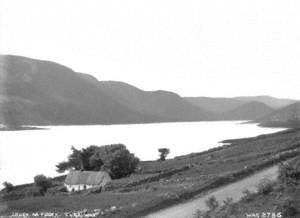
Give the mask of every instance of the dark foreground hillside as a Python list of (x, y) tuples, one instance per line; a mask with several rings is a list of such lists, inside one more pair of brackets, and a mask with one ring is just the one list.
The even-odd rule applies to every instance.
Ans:
[[(261, 169), (300, 155), (300, 129), (295, 129), (282, 132), (245, 139), (230, 140), (231, 145), (215, 148), (208, 151), (178, 157), (164, 161), (157, 161), (141, 162), (137, 172), (126, 178), (114, 180), (106, 186), (105, 191), (100, 193), (82, 192), (71, 194), (61, 191), (63, 178), (56, 179), (55, 186), (50, 189), (44, 196), (35, 196), (32, 192), (34, 185), (30, 184), (25, 186), (17, 187), (9, 193), (2, 191), (0, 204), (1, 214), (8, 215), (14, 212), (25, 212), (29, 213), (50, 211), (60, 213), (68, 211), (72, 212), (85, 209), (93, 210), (98, 209), (107, 217), (140, 217), (150, 212), (191, 198), (202, 192), (215, 188), (240, 179)], [(101, 212), (98, 217), (102, 217)]]

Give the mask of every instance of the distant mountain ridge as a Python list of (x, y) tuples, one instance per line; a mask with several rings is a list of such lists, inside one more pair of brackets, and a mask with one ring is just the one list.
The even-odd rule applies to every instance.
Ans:
[(282, 108), (297, 102), (299, 100), (281, 98), (276, 98), (269, 96), (244, 96), (240, 97), (236, 97), (233, 99), (236, 99), (240, 101), (248, 102), (252, 102), (254, 101), (263, 103), (267, 105), (272, 108), (277, 109)]
[[(276, 98), (269, 96), (243, 96), (245, 97), (224, 98), (202, 97), (190, 97), (184, 98), (188, 101), (193, 104), (206, 109), (207, 110), (215, 112), (218, 116), (218, 120), (250, 120), (258, 122), (263, 122), (265, 126), (267, 122), (270, 127), (271, 125), (278, 126), (286, 126), (286, 121), (282, 121), (278, 122), (272, 118), (268, 118), (268, 115), (278, 114), (276, 113), (282, 114), (281, 109), (287, 107), (286, 111), (284, 116), (289, 116), (293, 119), (292, 111), (296, 110), (288, 110), (290, 105), (297, 104), (298, 100), (288, 99), (284, 99)], [(270, 121), (266, 120), (270, 119)], [(279, 116), (282, 117), (283, 115)], [(291, 123), (292, 121), (288, 122)]]
[(269, 114), (275, 110), (273, 109), (267, 105), (261, 102), (252, 101), (241, 105), (234, 109), (221, 114), (221, 118), (225, 120), (256, 120), (260, 118)]
[(258, 120), (256, 120), (262, 124), (260, 125), (267, 126), (276, 126), (295, 127), (300, 127), (300, 101), (296, 103), (292, 104), (280, 109), (273, 112), (265, 116)]
[[(279, 99), (267, 96), (227, 98), (191, 97), (184, 98), (175, 93), (161, 90), (155, 91), (145, 91), (126, 83), (114, 81), (99, 81), (91, 75), (75, 72), (71, 69), (55, 62), (38, 60), (19, 56), (5, 55), (0, 55), (0, 123), (13, 127), (23, 125), (77, 125), (100, 124), (117, 124), (140, 123), (196, 121), (237, 120), (252, 120), (266, 122), (274, 119), (278, 106), (280, 114), (288, 114), (295, 109), (280, 111), (282, 107), (292, 104), (298, 101), (287, 99)], [(280, 115), (280, 117), (287, 117), (290, 115)]]

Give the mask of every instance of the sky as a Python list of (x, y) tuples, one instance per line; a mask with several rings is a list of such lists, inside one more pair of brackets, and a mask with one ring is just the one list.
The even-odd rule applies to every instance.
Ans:
[(19, 55), (58, 62), (80, 72), (92, 74), (100, 80), (116, 80), (129, 83), (145, 90), (153, 90), (162, 89), (176, 92), (183, 96), (219, 96), (226, 97), (246, 95), (269, 95), (280, 97), (300, 99), (300, 0), (294, 0), (107, 0), (0, 0), (0, 53)]

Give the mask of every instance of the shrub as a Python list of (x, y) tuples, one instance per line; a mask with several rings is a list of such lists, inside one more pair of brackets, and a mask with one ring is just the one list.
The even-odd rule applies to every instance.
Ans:
[(5, 191), (9, 192), (13, 190), (14, 188), (13, 184), (8, 182), (4, 182), (3, 184)]
[(67, 192), (67, 190), (65, 186), (61, 185), (53, 187), (47, 189), (47, 193), (45, 194), (50, 195), (55, 195), (60, 194), (66, 192)]
[(216, 199), (215, 196), (212, 196), (205, 201), (205, 202), (207, 206), (209, 209), (210, 210), (212, 211), (219, 207), (219, 203)]
[(42, 193), (40, 188), (38, 187), (33, 187), (35, 186), (27, 188), (23, 191), (25, 191), (25, 196), (23, 197), (35, 197), (43, 195), (43, 193)]
[(294, 167), (287, 163), (281, 163), (279, 169), (279, 181), (284, 185), (287, 187), (293, 187), (297, 186), (300, 179), (300, 170)]
[(52, 186), (52, 182), (51, 178), (47, 178), (46, 176), (42, 175), (38, 175), (34, 177), (34, 182), (36, 186), (36, 187), (40, 188), (41, 195), (42, 194), (44, 194), (47, 190), (49, 188)]
[(194, 218), (213, 218), (210, 214), (209, 212), (203, 212), (199, 210), (197, 210), (193, 217)]
[(267, 179), (264, 180), (262, 180), (259, 184), (257, 188), (258, 188), (257, 191), (260, 194), (267, 195), (273, 191), (274, 184), (275, 183)]
[[(227, 214), (231, 215), (235, 215), (239, 213), (240, 211), (238, 204), (230, 204), (226, 209), (224, 212), (225, 212), (225, 216), (223, 217), (227, 218), (228, 217)], [(231, 216), (229, 217), (233, 217), (235, 216)]]
[(233, 198), (231, 198), (227, 197), (224, 201), (223, 199), (223, 203), (225, 207), (230, 206), (228, 205), (232, 204), (233, 200)]
[(282, 212), (284, 217), (286, 217), (295, 216), (298, 212), (293, 200), (289, 198), (285, 198), (287, 199), (284, 199), (282, 203), (280, 204), (280, 208)]
[(7, 192), (3, 195), (2, 199), (6, 201), (17, 200), (22, 199), (28, 197), (42, 196), (41, 195), (40, 188), (39, 188), (35, 186), (30, 186), (32, 187), (28, 187), (21, 189), (16, 189), (16, 187), (13, 191)]
[(254, 193), (251, 192), (247, 189), (243, 191), (243, 195), (242, 200), (245, 201), (252, 201), (254, 198)]

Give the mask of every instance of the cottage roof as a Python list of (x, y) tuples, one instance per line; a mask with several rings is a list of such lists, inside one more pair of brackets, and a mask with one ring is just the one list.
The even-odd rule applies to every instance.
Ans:
[(81, 184), (88, 185), (104, 185), (110, 181), (111, 181), (111, 178), (107, 172), (103, 171), (71, 171), (67, 176), (65, 182), (68, 185), (77, 185)]

